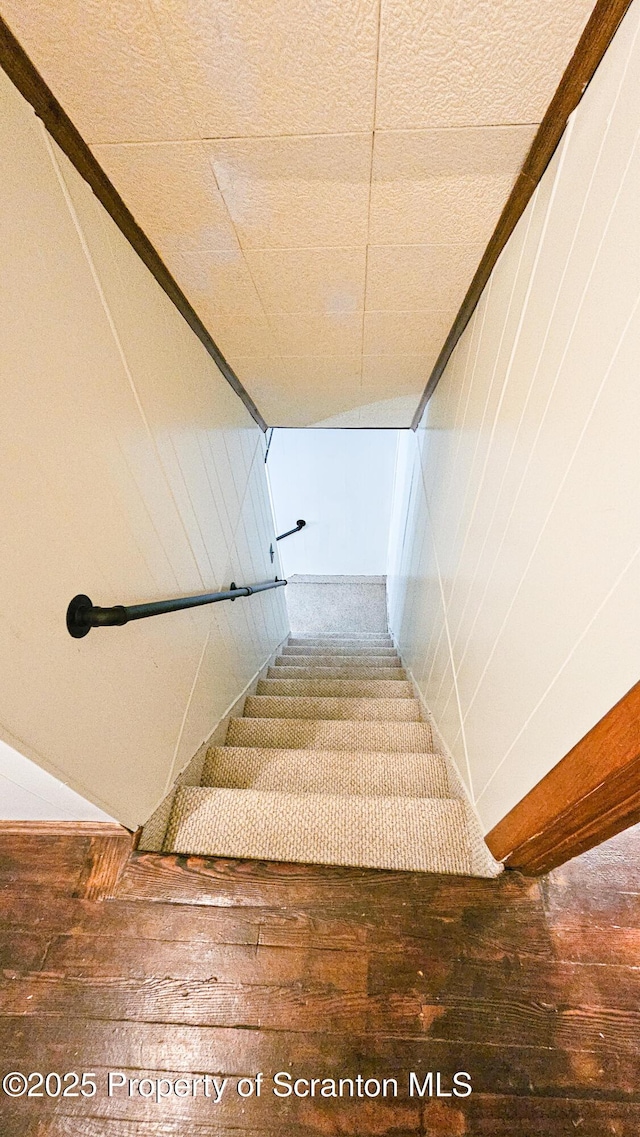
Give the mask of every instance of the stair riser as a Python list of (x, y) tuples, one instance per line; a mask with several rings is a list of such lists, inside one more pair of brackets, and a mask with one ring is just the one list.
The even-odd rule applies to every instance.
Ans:
[(330, 646), (363, 648), (367, 651), (377, 647), (389, 648), (393, 648), (393, 641), (388, 637), (382, 637), (378, 639), (363, 640), (359, 639), (345, 638), (326, 639), (317, 637), (306, 639), (299, 637), (291, 637), (288, 641), (288, 646), (318, 646), (323, 647)]
[(256, 719), (239, 718), (230, 720), (226, 741), (226, 746), (269, 748), (381, 752), (394, 753), (430, 753), (433, 749), (433, 741), (429, 724), (414, 722), (364, 722), (360, 721)]
[(307, 633), (291, 632), (289, 638), (292, 639), (298, 639), (304, 642), (315, 639), (323, 641), (355, 640), (366, 642), (373, 640), (387, 639), (392, 640), (391, 634), (387, 632), (355, 633)]
[(306, 667), (290, 667), (277, 665), (268, 669), (267, 677), (271, 679), (332, 679), (347, 680), (351, 679), (362, 680), (370, 679), (383, 681), (406, 682), (406, 671), (401, 668), (375, 668), (354, 666), (350, 667), (322, 668)]
[[(371, 656), (378, 658), (399, 658), (395, 647), (377, 647), (373, 648), (361, 647), (332, 647), (330, 655), (344, 655), (364, 657)], [(327, 655), (327, 648), (325, 644), (315, 647), (306, 643), (305, 647), (300, 647), (285, 645), (282, 649), (282, 655)]]
[(382, 656), (317, 655), (286, 655), (280, 654), (275, 661), (275, 666), (318, 667), (324, 666), (335, 667), (345, 667), (358, 666), (390, 668), (388, 667), (401, 668), (401, 661), (398, 657)]
[(245, 717), (268, 718), (297, 718), (372, 721), (378, 720), (389, 721), (420, 721), (420, 706), (416, 699), (334, 698), (311, 697), (307, 698), (290, 696), (276, 697), (259, 695), (246, 697), (244, 711)]
[(391, 763), (387, 754), (359, 752), (331, 752), (222, 747), (209, 751), (200, 784), (221, 788), (252, 789), (288, 793), (322, 793), (367, 796), (388, 796), (418, 798), (448, 798), (450, 794), (446, 763), (439, 757), (408, 754), (396, 755)]
[(259, 680), (257, 687), (257, 695), (317, 697), (354, 697), (377, 698), (399, 698), (410, 699), (414, 696), (411, 686), (408, 682), (386, 682), (382, 680), (369, 680), (347, 679), (336, 680), (326, 679), (303, 679), (287, 680), (278, 678), (274, 679)]

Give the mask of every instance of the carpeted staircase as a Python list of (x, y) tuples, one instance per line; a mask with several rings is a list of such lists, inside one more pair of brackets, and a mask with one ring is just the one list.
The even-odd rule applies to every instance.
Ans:
[(253, 695), (246, 698), (243, 717), (230, 721), (225, 745), (208, 751), (200, 786), (180, 786), (176, 791), (163, 847), (166, 852), (464, 874), (495, 877), (503, 867), (492, 858), (451, 762), (434, 750), (431, 732), (389, 636), (371, 634), (348, 638), (340, 635), (292, 637)]

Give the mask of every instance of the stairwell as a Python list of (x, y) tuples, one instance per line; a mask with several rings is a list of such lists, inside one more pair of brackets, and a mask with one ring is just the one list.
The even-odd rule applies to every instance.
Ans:
[(451, 759), (436, 751), (432, 732), (388, 634), (291, 636), (253, 695), (245, 699), (244, 716), (230, 720), (225, 745), (208, 750), (200, 786), (179, 786), (176, 790), (163, 846), (164, 852), (461, 874), (495, 878), (503, 868), (490, 854)]

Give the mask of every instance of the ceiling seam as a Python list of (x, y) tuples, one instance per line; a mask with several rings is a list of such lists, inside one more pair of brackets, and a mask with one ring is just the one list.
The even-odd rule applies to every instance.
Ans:
[[(220, 186), (212, 159), (206, 154), (207, 161), (231, 225), (236, 236), (244, 264), (256, 294), (261, 311), (276, 348), (277, 355), (284, 373), (288, 375), (288, 369), (285, 363), (280, 344), (270, 319), (270, 314), (267, 309), (254, 275), (252, 268), (245, 249), (240, 239), (235, 223), (224, 194)], [(206, 153), (205, 140), (201, 139), (201, 143)]]

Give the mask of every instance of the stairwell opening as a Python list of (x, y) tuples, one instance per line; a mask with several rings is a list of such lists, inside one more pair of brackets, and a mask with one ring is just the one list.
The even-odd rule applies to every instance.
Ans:
[(196, 779), (176, 786), (153, 834), (147, 825), (141, 844), (174, 853), (439, 872), (495, 877), (503, 867), (491, 857), (462, 781), (399, 654), (389, 629), (386, 578), (398, 442), (397, 431), (274, 430), (265, 454), (276, 533), (283, 534), (274, 551), (274, 569), (289, 581), (285, 592), (291, 632), (230, 719), (223, 739), (207, 748)]

